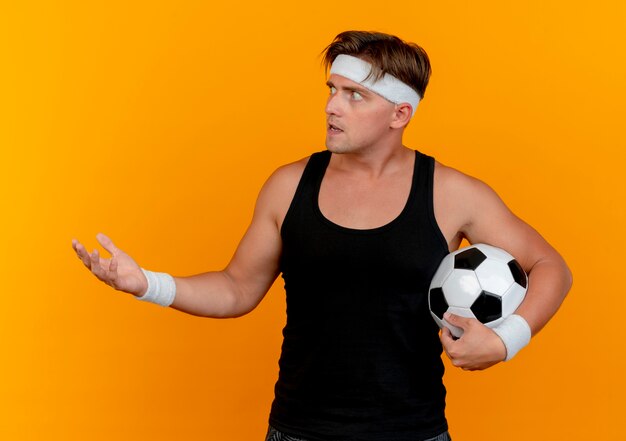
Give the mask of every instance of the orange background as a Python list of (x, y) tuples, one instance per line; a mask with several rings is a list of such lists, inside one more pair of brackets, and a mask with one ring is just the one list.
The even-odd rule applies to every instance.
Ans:
[(447, 366), (448, 415), (454, 440), (622, 439), (625, 362), (621, 315), (626, 306), (622, 287), (625, 210), (626, 135), (624, 130), (626, 11), (623, 1), (431, 2), (348, 1), (301, 6), (286, 1), (259, 4), (255, 2), (18, 2), (3, 5), (0, 15), (0, 143), (3, 158), (0, 163), (2, 307), (0, 314), (0, 438), (14, 440), (262, 440), (276, 377), (285, 305), (280, 279), (253, 314), (234, 320), (203, 319), (139, 302), (98, 282), (81, 264), (70, 247), (75, 236), (93, 250), (97, 231), (105, 232), (145, 268), (183, 276), (224, 267), (248, 224), (259, 187), (275, 168), (324, 148), (324, 104), (327, 92), (318, 55), (337, 33), (349, 29), (381, 30), (421, 44), (430, 55), (434, 73), (425, 98), (405, 136), (405, 143), (489, 183), (516, 213), (543, 234), (563, 255), (574, 272), (574, 288), (557, 316), (514, 361), (474, 374)]

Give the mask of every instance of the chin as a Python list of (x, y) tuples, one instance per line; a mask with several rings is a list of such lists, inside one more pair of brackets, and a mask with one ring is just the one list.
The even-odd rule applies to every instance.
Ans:
[(326, 149), (332, 153), (339, 154), (346, 153), (350, 153), (354, 150), (348, 146), (334, 145), (327, 142), (326, 143)]

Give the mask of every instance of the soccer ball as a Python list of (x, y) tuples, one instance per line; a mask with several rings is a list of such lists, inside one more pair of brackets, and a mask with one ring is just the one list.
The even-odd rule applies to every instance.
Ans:
[(507, 252), (499, 248), (484, 244), (475, 244), (448, 254), (441, 262), (431, 282), (429, 289), (429, 310), (440, 328), (447, 326), (455, 337), (461, 337), (463, 330), (448, 323), (443, 317), (446, 311), (460, 316), (474, 318), (492, 329), (514, 312), (524, 299), (527, 290), (528, 280), (527, 275), (517, 261)]

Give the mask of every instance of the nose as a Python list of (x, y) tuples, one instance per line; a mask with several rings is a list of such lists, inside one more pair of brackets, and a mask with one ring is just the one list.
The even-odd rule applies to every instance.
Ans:
[(335, 91), (335, 94), (330, 94), (328, 97), (325, 109), (325, 113), (328, 115), (338, 115), (340, 112), (340, 104), (338, 99), (339, 97), (339, 93)]

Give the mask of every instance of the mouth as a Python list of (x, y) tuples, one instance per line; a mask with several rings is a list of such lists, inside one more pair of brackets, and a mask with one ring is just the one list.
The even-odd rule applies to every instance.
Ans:
[(331, 123), (329, 123), (328, 122), (327, 127), (328, 132), (333, 133), (340, 133), (344, 131), (337, 126)]

